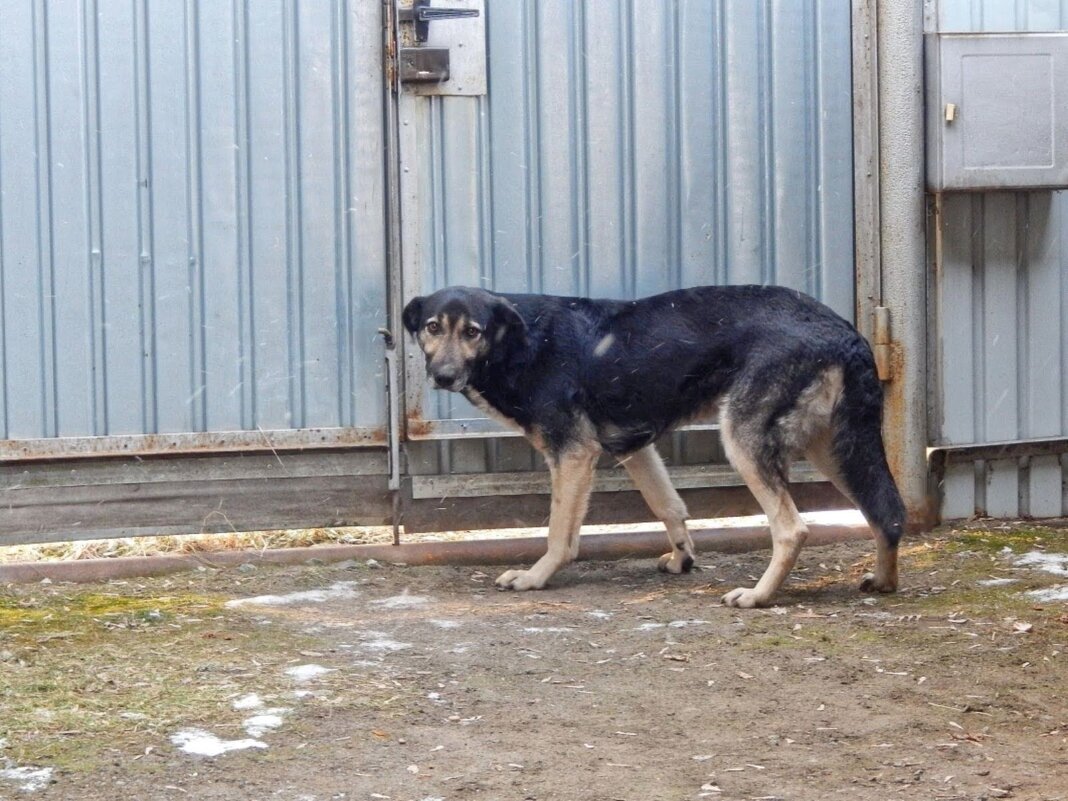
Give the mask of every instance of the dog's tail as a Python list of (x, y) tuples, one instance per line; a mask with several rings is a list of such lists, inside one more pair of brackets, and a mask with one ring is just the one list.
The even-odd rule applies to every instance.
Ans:
[(875, 531), (889, 548), (895, 549), (905, 529), (906, 510), (888, 465), (882, 434), (883, 391), (870, 349), (861, 339), (843, 365), (843, 387), (841, 399), (834, 412), (832, 450), (841, 479), (852, 498)]

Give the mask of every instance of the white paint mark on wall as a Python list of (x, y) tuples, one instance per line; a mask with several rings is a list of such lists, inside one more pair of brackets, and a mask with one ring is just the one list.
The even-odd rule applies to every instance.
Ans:
[(195, 755), (214, 757), (231, 751), (244, 750), (251, 748), (267, 749), (266, 743), (256, 739), (224, 740), (208, 732), (198, 729), (186, 729), (173, 734), (170, 739), (174, 745), (184, 752)]
[(319, 603), (332, 600), (355, 598), (360, 594), (355, 588), (358, 582), (353, 581), (336, 582), (327, 588), (316, 590), (302, 591), (279, 595), (266, 595), (229, 600), (225, 605), (230, 608), (248, 605), (260, 605), (275, 606), (308, 603)]

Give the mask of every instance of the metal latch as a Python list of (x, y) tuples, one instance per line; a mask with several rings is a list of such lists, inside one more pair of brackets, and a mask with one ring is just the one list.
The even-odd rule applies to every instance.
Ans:
[(429, 22), (435, 21), (468, 17), (477, 17), (480, 12), (476, 9), (442, 8), (430, 7), (430, 0), (415, 0), (410, 8), (398, 8), (398, 21), (414, 23), (415, 41), (422, 43), (428, 41), (429, 31)]
[(450, 61), (448, 48), (426, 47), (401, 48), (399, 59), (399, 73), (400, 81), (405, 83), (444, 82), (450, 79)]

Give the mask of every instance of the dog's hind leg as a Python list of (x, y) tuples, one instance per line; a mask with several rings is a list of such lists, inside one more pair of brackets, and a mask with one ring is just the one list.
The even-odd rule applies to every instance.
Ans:
[(660, 558), (658, 567), (661, 571), (676, 574), (689, 571), (693, 567), (695, 556), (694, 546), (685, 522), (689, 515), (685, 504), (672, 485), (663, 461), (653, 445), (649, 445), (620, 460), (651, 510), (665, 526), (672, 550)]
[(722, 600), (725, 605), (748, 608), (767, 605), (783, 583), (794, 565), (809, 532), (787, 490), (785, 454), (778, 452), (763, 426), (747, 425), (738, 430), (730, 417), (726, 408), (721, 416), (721, 433), (728, 459), (739, 473), (768, 517), (773, 549), (771, 562), (754, 588), (737, 588), (725, 594)]
[(599, 446), (581, 444), (559, 455), (548, 455), (552, 482), (547, 553), (528, 570), (509, 570), (497, 578), (496, 585), (503, 589), (526, 590), (541, 589), (558, 569), (572, 560), (576, 554), (580, 527), (585, 517), (592, 485), (595, 463), (600, 451)]
[(863, 592), (895, 592), (898, 585), (898, 544), (902, 535), (906, 517), (904, 507), (888, 466), (878, 425), (861, 421), (858, 425), (844, 420), (838, 422), (838, 432), (816, 442), (806, 452), (807, 457), (863, 514), (874, 536), (876, 545), (876, 563), (874, 572), (864, 575), (859, 588)]

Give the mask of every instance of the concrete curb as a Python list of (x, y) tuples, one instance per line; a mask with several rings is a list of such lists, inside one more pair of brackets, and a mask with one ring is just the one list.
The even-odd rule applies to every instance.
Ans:
[[(25, 562), (0, 565), (0, 584), (30, 583), (44, 580), (71, 582), (96, 582), (114, 579), (165, 575), (204, 567), (220, 569), (246, 564), (263, 565), (273, 564), (288, 565), (374, 559), (381, 562), (415, 565), (491, 565), (533, 562), (545, 552), (545, 537), (524, 538), (402, 544), (320, 546), (254, 551), (225, 551), (173, 556), (124, 557), (63, 561)], [(668, 549), (662, 529), (629, 533), (589, 535), (582, 538), (579, 560), (608, 560), (657, 557)], [(695, 530), (690, 533), (699, 552), (738, 553), (770, 548), (770, 534), (765, 526)], [(810, 524), (807, 545), (821, 545), (868, 538), (872, 535), (866, 525), (832, 525)]]

